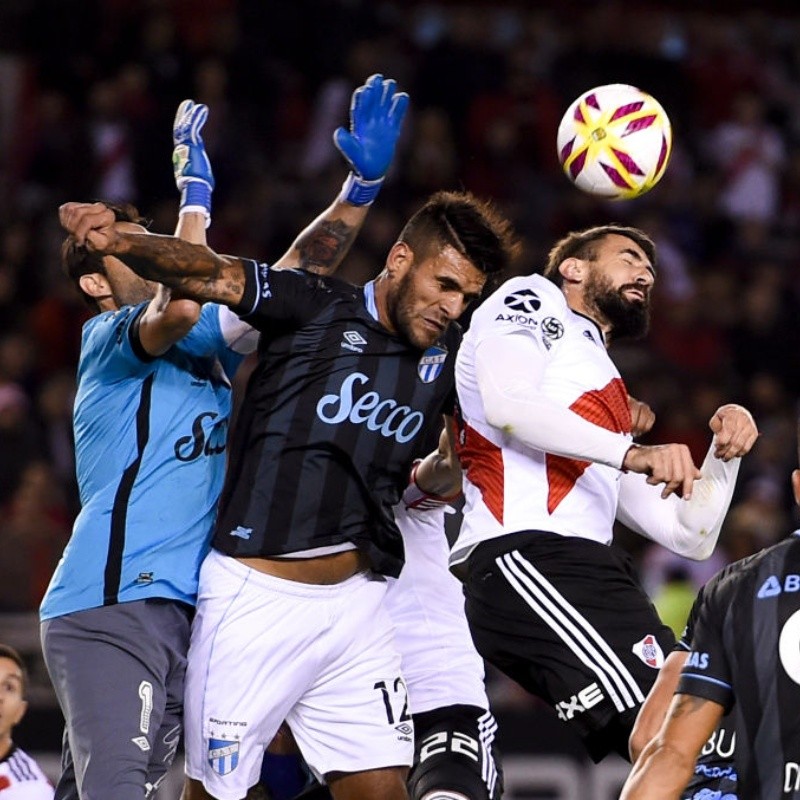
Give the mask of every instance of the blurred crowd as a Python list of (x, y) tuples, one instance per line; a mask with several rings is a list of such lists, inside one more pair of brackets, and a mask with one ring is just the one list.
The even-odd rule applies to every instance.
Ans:
[[(700, 464), (709, 443), (708, 419), (721, 402), (738, 401), (752, 410), (762, 433), (742, 467), (737, 493), (713, 561), (691, 565), (620, 530), (620, 540), (634, 552), (646, 584), (667, 615), (722, 564), (773, 542), (798, 525), (788, 494), (788, 472), (796, 461), (796, 420), (800, 375), (800, 11), (778, 16), (755, 10), (734, 14), (636, 3), (442, 3), (401, 0), (203, 0), (4, 0), (0, 6), (0, 550), (3, 554), (0, 611), (35, 610), (70, 530), (78, 506), (71, 438), (71, 411), (81, 327), (89, 312), (59, 269), (58, 205), (68, 200), (133, 200), (161, 234), (172, 232), (178, 208), (170, 164), (172, 116), (185, 96), (211, 107), (204, 135), (217, 181), (209, 243), (217, 250), (268, 259), (280, 257), (302, 226), (331, 201), (346, 173), (330, 135), (345, 120), (351, 90), (375, 71), (394, 77), (413, 99), (396, 163), (342, 274), (361, 283), (377, 274), (404, 218), (432, 190), (461, 187), (494, 199), (514, 220), (526, 247), (516, 272), (536, 272), (552, 242), (570, 229), (613, 221), (641, 226), (655, 238), (661, 256), (651, 332), (645, 341), (615, 347), (614, 355), (631, 393), (653, 406), (658, 420), (647, 441), (686, 441)], [(563, 110), (584, 89), (610, 82), (634, 83), (657, 97), (672, 117), (676, 145), (665, 178), (654, 191), (635, 201), (613, 204), (582, 195), (562, 175), (555, 156), (556, 129)]]

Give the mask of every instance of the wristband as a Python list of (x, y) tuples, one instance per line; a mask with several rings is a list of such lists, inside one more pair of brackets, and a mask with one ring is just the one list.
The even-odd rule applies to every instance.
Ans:
[(427, 492), (420, 487), (416, 481), (416, 476), (421, 460), (417, 460), (413, 465), (410, 477), (410, 481), (403, 494), (403, 501), (406, 507), (421, 510), (434, 510), (442, 507), (459, 498), (462, 493), (460, 490), (448, 496), (444, 496)]
[(206, 220), (206, 227), (210, 226), (211, 214), (211, 199), (212, 191), (210, 186), (205, 181), (199, 180), (188, 180), (181, 192), (181, 196), (179, 214), (194, 212), (200, 213), (204, 213)]
[(381, 188), (384, 178), (382, 177), (376, 180), (369, 181), (360, 177), (351, 171), (343, 184), (340, 194), (340, 199), (354, 206), (366, 206), (371, 204), (374, 200)]

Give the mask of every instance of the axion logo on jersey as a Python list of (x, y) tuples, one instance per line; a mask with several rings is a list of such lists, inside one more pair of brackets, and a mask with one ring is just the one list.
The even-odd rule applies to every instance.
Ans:
[(632, 646), (632, 652), (644, 662), (648, 666), (655, 669), (659, 669), (664, 664), (664, 657), (663, 652), (657, 640), (654, 635), (648, 634), (641, 640)]
[(319, 419), (328, 424), (340, 424), (347, 420), (354, 424), (365, 424), (368, 430), (378, 432), (386, 438), (394, 438), (399, 443), (405, 443), (417, 435), (424, 423), (425, 418), (423, 414), (407, 405), (399, 405), (393, 398), (383, 399), (376, 391), (368, 391), (358, 398), (354, 397), (354, 389), (357, 383), (362, 385), (369, 382), (369, 377), (361, 373), (353, 373), (344, 380), (338, 394), (327, 394), (320, 399), (316, 407), (316, 412)]
[(420, 378), (426, 384), (434, 381), (441, 373), (448, 354), (448, 350), (440, 346), (430, 346), (423, 354), (418, 364), (417, 370)]
[(238, 765), (240, 744), (239, 741), (215, 738), (208, 738), (208, 762), (213, 770), (220, 775), (226, 775), (233, 771)]
[(359, 353), (363, 353), (363, 346), (367, 345), (367, 340), (357, 331), (345, 331), (343, 334), (343, 340), (340, 347)]
[(495, 317), (495, 321), (509, 322), (530, 328), (536, 328), (538, 325), (538, 320), (521, 313), (500, 313)]
[(534, 312), (540, 308), (541, 302), (538, 296), (533, 290), (527, 289), (522, 289), (505, 297), (504, 304), (511, 309), (529, 314)]
[(569, 700), (556, 702), (555, 707), (558, 717), (563, 721), (569, 721), (577, 714), (582, 713), (600, 703), (604, 697), (603, 693), (596, 683), (592, 683), (580, 691), (576, 694), (571, 696)]

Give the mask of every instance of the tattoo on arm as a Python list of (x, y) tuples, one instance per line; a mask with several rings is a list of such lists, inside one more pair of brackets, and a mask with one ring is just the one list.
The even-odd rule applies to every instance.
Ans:
[(325, 275), (330, 273), (336, 269), (355, 238), (356, 232), (355, 228), (339, 220), (319, 224), (301, 236), (297, 242), (297, 246), (300, 267), (313, 273)]
[(146, 279), (159, 282), (179, 290), (184, 296), (201, 302), (214, 301), (231, 304), (239, 301), (244, 291), (244, 263), (237, 258), (218, 255), (204, 245), (196, 245), (173, 237), (148, 234), (120, 234), (122, 246), (115, 255), (135, 272)]

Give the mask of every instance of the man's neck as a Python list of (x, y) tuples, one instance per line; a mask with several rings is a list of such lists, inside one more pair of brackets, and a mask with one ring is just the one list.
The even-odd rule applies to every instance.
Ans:
[(570, 286), (566, 284), (561, 288), (569, 308), (575, 312), (589, 319), (596, 324), (602, 333), (605, 341), (607, 342), (611, 329), (611, 325), (601, 316), (596, 308), (589, 308), (585, 302), (582, 294), (575, 290), (571, 290)]
[(13, 747), (13, 742), (10, 736), (0, 738), (0, 761), (4, 760)]

